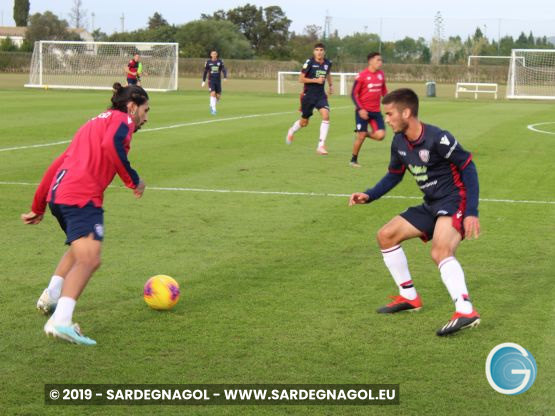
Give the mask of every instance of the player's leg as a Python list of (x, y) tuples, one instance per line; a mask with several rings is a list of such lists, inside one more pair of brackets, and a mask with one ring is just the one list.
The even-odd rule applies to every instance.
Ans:
[(301, 94), (300, 103), (301, 118), (295, 121), (288, 131), (286, 137), (286, 144), (292, 144), (294, 138), (294, 134), (300, 129), (305, 127), (309, 124), (309, 120), (313, 113), (314, 105), (311, 99), (306, 94)]
[(403, 241), (417, 237), (427, 241), (433, 231), (434, 219), (423, 205), (416, 207), (411, 207), (400, 215), (395, 217), (378, 231), (377, 238), (385, 264), (399, 289), (399, 296), (394, 296), (392, 302), (378, 309), (378, 313), (393, 313), (405, 310), (418, 310), (422, 307), (422, 302), (414, 286), (408, 265), (407, 259), (401, 245)]
[(60, 297), (65, 277), (76, 261), (70, 248), (68, 249), (59, 262), (51, 279), (47, 288), (43, 292), (38, 301), (36, 306), (38, 310), (44, 314), (50, 314), (55, 310), (58, 300)]
[(215, 115), (216, 113), (216, 107), (217, 99), (215, 90), (214, 86), (214, 82), (211, 82), (210, 89), (210, 110), (211, 114)]
[(329, 106), (326, 99), (321, 99), (318, 103), (316, 107), (321, 115), (321, 121), (319, 139), (317, 149), (317, 153), (321, 155), (327, 155), (328, 153), (326, 146), (326, 141), (329, 130), (330, 117), (330, 113)]
[(453, 225), (457, 220), (457, 213), (453, 216), (441, 216), (437, 219), (433, 237), (431, 255), (434, 261), (438, 266), (442, 280), (446, 287), (455, 305), (456, 310), (455, 313), (449, 322), (437, 331), (437, 335), (443, 336), (451, 334), (465, 328), (474, 327), (480, 323), (480, 317), (470, 301), (467, 288), (463, 269), (455, 256), (455, 252), (463, 237), (460, 231), (456, 229)]
[(359, 115), (358, 111), (355, 110), (355, 140), (353, 145), (352, 156), (350, 166), (355, 167), (360, 167), (360, 164), (358, 162), (358, 156), (363, 143), (368, 134), (368, 120), (364, 119)]
[(385, 125), (384, 121), (383, 116), (380, 112), (370, 112), (369, 115), (370, 123), (372, 128), (372, 132), (367, 136), (372, 139), (378, 141), (382, 141), (385, 137)]

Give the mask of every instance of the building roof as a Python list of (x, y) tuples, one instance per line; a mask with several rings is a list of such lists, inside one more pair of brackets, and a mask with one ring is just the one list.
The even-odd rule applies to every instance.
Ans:
[(0, 36), (8, 36), (12, 37), (15, 36), (20, 37), (24, 37), (26, 32), (27, 27), (16, 27), (4, 26), (0, 26)]

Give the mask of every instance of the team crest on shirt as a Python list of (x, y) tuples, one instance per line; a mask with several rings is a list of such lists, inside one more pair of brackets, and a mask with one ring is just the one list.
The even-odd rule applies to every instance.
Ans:
[(328, 70), (328, 65), (326, 65), (328, 64), (324, 65), (324, 69), (327, 70)]
[(421, 160), (425, 163), (429, 162), (430, 156), (429, 150), (425, 149), (423, 149), (419, 151), (419, 156)]
[(378, 74), (377, 76), (379, 80), (382, 80), (383, 78), (382, 74)]
[(94, 227), (95, 233), (96, 233), (98, 237), (102, 238), (104, 233), (103, 226), (102, 224), (95, 224)]

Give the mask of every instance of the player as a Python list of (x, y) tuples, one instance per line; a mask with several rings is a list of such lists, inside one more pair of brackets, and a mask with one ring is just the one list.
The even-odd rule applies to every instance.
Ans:
[(320, 134), (317, 149), (317, 153), (321, 155), (328, 155), (325, 144), (329, 128), (329, 106), (325, 90), (325, 82), (328, 81), (330, 96), (333, 92), (333, 86), (331, 76), (331, 61), (325, 58), (325, 47), (323, 43), (318, 43), (314, 46), (313, 57), (308, 59), (303, 66), (300, 74), (299, 81), (304, 84), (304, 89), (301, 95), (301, 118), (295, 122), (288, 132), (286, 138), (286, 143), (291, 144), (294, 139), (294, 134), (300, 129), (307, 126), (315, 108), (318, 110), (322, 118), (320, 129)]
[(222, 60), (219, 59), (219, 55), (217, 51), (214, 50), (210, 52), (210, 59), (206, 61), (201, 86), (204, 87), (206, 83), (207, 75), (208, 77), (208, 83), (210, 94), (210, 111), (212, 115), (216, 115), (216, 104), (221, 97), (222, 90), (221, 83), (221, 73), (223, 73), (224, 81), (227, 79), (227, 71)]
[(70, 246), (61, 259), (48, 286), (37, 301), (37, 308), (45, 314), (54, 313), (44, 326), (45, 333), (72, 343), (95, 346), (96, 341), (83, 335), (78, 325), (71, 321), (76, 302), (91, 276), (100, 265), (101, 243), (103, 239), (103, 193), (117, 173), (128, 188), (133, 189), (136, 198), (140, 198), (145, 190), (145, 184), (131, 166), (127, 157), (133, 133), (147, 122), (149, 107), (149, 96), (140, 86), (120, 87), (113, 96), (111, 108), (84, 124), (77, 132), (68, 148), (50, 165), (36, 191), (30, 212), (21, 216), (25, 224), (38, 224), (42, 221), (47, 203), (67, 237), (66, 243)]
[(140, 61), (140, 56), (137, 52), (137, 54), (135, 54), (132, 60), (130, 60), (126, 68), (125, 67), (125, 71), (127, 75), (127, 81), (128, 85), (137, 85), (140, 79), (139, 80), (140, 74), (139, 76), (138, 72)]
[(421, 123), (418, 118), (418, 97), (411, 89), (398, 89), (386, 95), (382, 101), (387, 122), (395, 133), (391, 147), (391, 157), (388, 173), (372, 188), (363, 193), (351, 194), (349, 205), (369, 203), (378, 199), (400, 183), (407, 168), (424, 194), (424, 204), (409, 208), (386, 224), (378, 231), (377, 238), (386, 265), (400, 290), (400, 294), (390, 303), (378, 309), (378, 313), (394, 313), (406, 310), (419, 310), (422, 306), (422, 300), (414, 288), (406, 257), (400, 244), (406, 240), (418, 237), (425, 241), (432, 239), (431, 256), (437, 265), (444, 283), (455, 305), (456, 310), (450, 321), (437, 331), (437, 335), (444, 336), (480, 324), (480, 316), (470, 301), (462, 268), (455, 256), (455, 252), (462, 239), (479, 236), (478, 201), (479, 189), (477, 172), (470, 153), (464, 150), (455, 138), (448, 132), (434, 126)]
[[(353, 85), (351, 96), (356, 108), (355, 113), (355, 129), (356, 137), (353, 148), (350, 166), (355, 167), (360, 167), (358, 160), (358, 155), (362, 145), (366, 137), (379, 141), (383, 140), (385, 136), (385, 126), (383, 117), (380, 111), (380, 99), (387, 94), (387, 90), (385, 76), (381, 69), (383, 62), (381, 55), (377, 52), (372, 52), (367, 56), (368, 68), (358, 74)], [(368, 133), (368, 126), (369, 122), (372, 128), (372, 132)]]

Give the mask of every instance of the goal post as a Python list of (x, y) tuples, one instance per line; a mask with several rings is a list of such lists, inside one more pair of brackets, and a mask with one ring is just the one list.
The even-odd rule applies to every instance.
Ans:
[(125, 68), (134, 55), (138, 53), (144, 69), (140, 84), (148, 91), (168, 91), (177, 90), (178, 82), (178, 43), (118, 42), (46, 41), (35, 42), (32, 58), (29, 81), (24, 87), (47, 88), (82, 89), (99, 89), (104, 90), (111, 89), (114, 82), (119, 82), (125, 85), (127, 76), (125, 72)]
[[(302, 85), (299, 81), (300, 72), (290, 71), (278, 71), (277, 76), (277, 93), (280, 94), (300, 92), (302, 89)], [(336, 94), (342, 95), (346, 95), (350, 94), (352, 82), (353, 82), (358, 73), (354, 73), (332, 72), (331, 75), (334, 82), (334, 89)]]
[(508, 75), (506, 97), (510, 99), (526, 99), (555, 100), (555, 49), (512, 49)]

